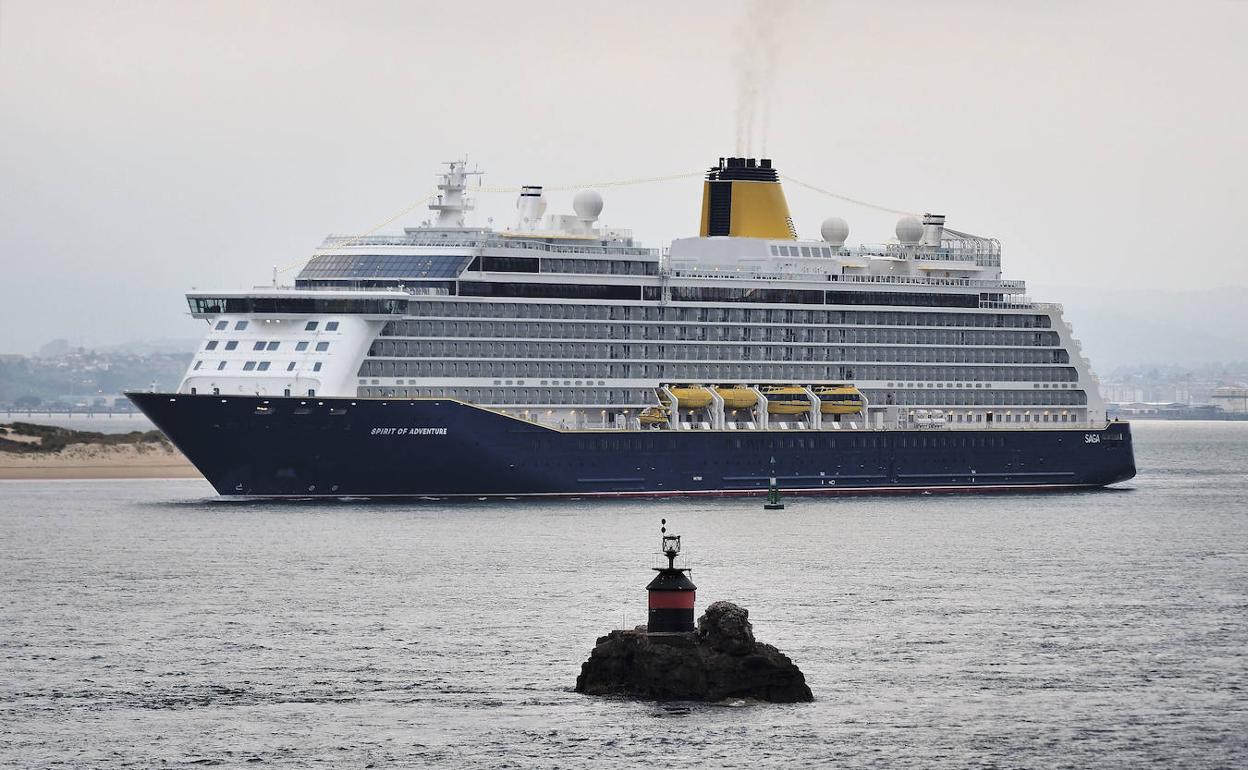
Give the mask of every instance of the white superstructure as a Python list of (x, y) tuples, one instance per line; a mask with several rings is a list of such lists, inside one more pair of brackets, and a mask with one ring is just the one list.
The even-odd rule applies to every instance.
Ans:
[[(1106, 417), (1091, 371), (1057, 305), (1032, 302), (1022, 282), (1002, 279), (999, 242), (947, 228), (942, 215), (902, 218), (890, 243), (846, 248), (846, 221), (831, 217), (821, 226), (822, 241), (796, 239), (771, 162), (723, 158), (708, 174), (701, 237), (678, 239), (662, 252), (636, 245), (630, 231), (601, 227), (602, 196), (592, 190), (577, 193), (571, 214), (547, 214), (541, 187), (525, 187), (518, 198), (516, 224), (509, 231), (467, 226), (466, 166), (456, 161), (440, 176), (433, 221), (397, 236), (328, 237), (290, 287), (188, 294), (192, 313), (210, 328), (179, 392), (377, 398), (447, 397), (484, 405), (527, 419), (567, 428), (835, 430), (888, 427), (1101, 425)], [(834, 386), (860, 391), (864, 404), (857, 414), (820, 412), (819, 394)], [(767, 394), (793, 391), (813, 405), (809, 410), (778, 408)], [(757, 394), (753, 407), (734, 408), (719, 395), (728, 387)]]

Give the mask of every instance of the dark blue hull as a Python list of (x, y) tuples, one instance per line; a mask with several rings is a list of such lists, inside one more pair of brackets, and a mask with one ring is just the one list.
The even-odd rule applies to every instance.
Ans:
[(1135, 469), (1129, 424), (1115, 422), (1101, 429), (794, 431), (558, 431), (459, 402), (436, 399), (289, 398), (133, 393), (127, 395), (189, 458), (220, 494), (268, 497), (631, 496), (762, 494), (774, 474), (785, 493), (961, 491), (1098, 487), (1133, 478)]

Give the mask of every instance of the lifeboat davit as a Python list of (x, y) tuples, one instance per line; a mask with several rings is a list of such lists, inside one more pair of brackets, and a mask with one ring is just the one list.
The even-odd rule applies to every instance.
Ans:
[(770, 414), (805, 414), (810, 410), (810, 404), (805, 389), (797, 386), (764, 386), (760, 389), (768, 403), (767, 407)]
[(739, 386), (717, 386), (714, 391), (723, 399), (725, 408), (731, 410), (750, 408), (757, 402), (757, 395), (752, 389)]
[(855, 386), (828, 386), (816, 387), (814, 391), (821, 401), (820, 409), (823, 414), (853, 414), (861, 412), (863, 408), (864, 399), (861, 393)]
[(701, 386), (672, 386), (667, 388), (678, 401), (680, 408), (696, 409), (708, 406), (712, 403), (712, 397), (709, 391)]

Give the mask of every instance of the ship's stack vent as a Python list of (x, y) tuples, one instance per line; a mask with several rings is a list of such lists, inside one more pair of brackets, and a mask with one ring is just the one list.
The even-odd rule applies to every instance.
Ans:
[(719, 159), (718, 165), (708, 170), (704, 187), (700, 235), (704, 237), (728, 236), (779, 239), (796, 239), (796, 234), (778, 174), (770, 159), (728, 157)]
[(929, 248), (940, 248), (942, 242), (945, 219), (945, 215), (937, 214), (925, 213), (922, 220), (923, 230), (922, 245)]

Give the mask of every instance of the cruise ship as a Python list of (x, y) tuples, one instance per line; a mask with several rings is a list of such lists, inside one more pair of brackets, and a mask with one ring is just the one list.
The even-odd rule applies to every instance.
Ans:
[(628, 230), (602, 225), (603, 197), (592, 188), (576, 192), (570, 213), (549, 213), (542, 186), (520, 188), (514, 225), (502, 229), (469, 226), (474, 174), (462, 160), (443, 164), (427, 222), (396, 235), (328, 236), (288, 286), (188, 293), (189, 310), (208, 330), (177, 391), (127, 394), (223, 495), (253, 497), (460, 497), (748, 495), (765, 493), (771, 483), (793, 494), (1092, 488), (1130, 479), (1135, 471), (1129, 424), (1107, 420), (1094, 375), (1058, 305), (1029, 300), (1022, 281), (1002, 279), (1000, 242), (949, 228), (942, 214), (903, 215), (888, 243), (849, 247), (847, 222), (834, 216), (821, 223), (819, 240), (798, 237), (777, 169), (769, 159), (723, 157), (704, 174), (700, 212), (690, 203), (690, 221), (700, 232), (661, 249), (643, 247)]

